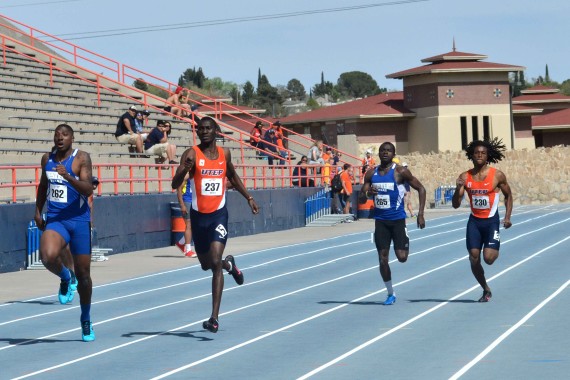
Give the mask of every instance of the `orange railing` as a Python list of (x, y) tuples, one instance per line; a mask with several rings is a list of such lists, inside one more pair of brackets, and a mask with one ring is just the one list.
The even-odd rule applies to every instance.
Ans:
[[(144, 108), (157, 108), (148, 104), (150, 98), (163, 102), (165, 100), (139, 90), (127, 84), (126, 80), (140, 80), (153, 86), (164, 90), (171, 94), (171, 89), (178, 86), (171, 82), (111, 59), (69, 42), (58, 37), (29, 26), (4, 15), (0, 16), (24, 29), (23, 31), (5, 24), (0, 25), (12, 31), (30, 39), (30, 45), (33, 49), (50, 57), (50, 78), (53, 65), (53, 59), (59, 60), (60, 58), (42, 50), (35, 49), (34, 45), (36, 41), (42, 43), (60, 54), (69, 62), (81, 69), (86, 70), (96, 77), (96, 83), (78, 76), (74, 76), (95, 85), (112, 91), (109, 87), (101, 86), (100, 79), (114, 81), (104, 74), (108, 70), (117, 78), (116, 82), (142, 95)], [(222, 115), (244, 122), (252, 128), (255, 122), (259, 120), (270, 126), (271, 122), (226, 103), (191, 90), (187, 89), (188, 92), (194, 95), (193, 102), (213, 111), (215, 117), (220, 119)], [(284, 139), (289, 142), (284, 144), (289, 148), (293, 143), (307, 150), (315, 140), (284, 127), (285, 134)], [(240, 138), (235, 141), (242, 141), (242, 158), (244, 144), (249, 150), (253, 147), (243, 143), (244, 139), (242, 135), (250, 134), (223, 122), (223, 126), (240, 134)], [(223, 109), (233, 110), (248, 116), (249, 120), (241, 118)], [(359, 162), (359, 158), (333, 148), (333, 152), (340, 152), (343, 156), (351, 158)], [(2, 36), (2, 46), (6, 48), (4, 37), (23, 45), (27, 45), (19, 40), (15, 40)], [(293, 140), (288, 136), (297, 136), (302, 142), (306, 140), (307, 144)], [(191, 119), (179, 118), (193, 125), (193, 116)], [(136, 102), (138, 101), (119, 92), (113, 91)], [(88, 66), (96, 67), (95, 71), (89, 71)], [(206, 104), (204, 100), (212, 102), (213, 106)], [(288, 149), (288, 157), (292, 157), (292, 152)], [(151, 78), (153, 82), (147, 81), (144, 77)], [(163, 109), (157, 109), (161, 112), (167, 113)], [(98, 92), (98, 101), (100, 106), (100, 98)], [(178, 118), (175, 114), (168, 114), (174, 117)], [(85, 66), (78, 66), (85, 63), (89, 64)], [(103, 73), (97, 73), (103, 68)], [(166, 103), (165, 105), (174, 105)]]
[[(172, 192), (171, 185), (171, 180), (178, 165), (134, 164), (106, 164), (93, 164), (93, 174), (98, 177), (100, 184), (96, 192), (97, 196), (108, 195), (126, 195), (160, 193)], [(325, 187), (325, 182), (323, 176), (317, 172), (316, 167), (311, 168), (308, 172), (307, 177), (300, 178), (293, 175), (295, 166), (287, 165), (283, 166), (251, 165), (235, 165), (236, 170), (247, 189), (264, 189), (287, 188), (293, 187), (295, 180), (308, 178), (312, 179), (316, 187)], [(4, 179), (0, 184), (0, 202), (14, 203), (18, 202), (33, 201), (38, 187), (41, 174), (41, 165), (22, 165), (20, 166), (0, 166), (0, 178)], [(355, 183), (361, 183), (360, 168), (354, 167)]]

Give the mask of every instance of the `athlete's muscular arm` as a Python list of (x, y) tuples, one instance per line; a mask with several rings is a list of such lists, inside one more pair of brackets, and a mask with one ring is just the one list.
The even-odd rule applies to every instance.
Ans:
[(368, 197), (370, 196), (374, 196), (377, 194), (377, 190), (371, 187), (371, 181), (374, 171), (375, 170), (368, 170), (365, 175), (363, 180), (364, 182), (363, 186), (361, 188), (358, 199), (359, 203), (362, 204), (366, 203)]
[(78, 151), (77, 157), (74, 161), (72, 167), (73, 172), (79, 172), (79, 179), (76, 179), (74, 175), (68, 172), (64, 165), (57, 165), (56, 169), (59, 175), (61, 176), (82, 195), (89, 197), (93, 194), (92, 175), (92, 163), (89, 154), (83, 151)]
[(465, 189), (464, 186), (467, 176), (467, 172), (464, 172), (457, 178), (456, 183), (456, 188), (453, 195), (452, 200), (452, 207), (456, 209), (460, 207), (462, 199), (463, 199)]
[(42, 218), (41, 215), (47, 196), (48, 183), (46, 174), (45, 169), (46, 164), (49, 157), (49, 153), (45, 153), (41, 161), (42, 172), (38, 188), (36, 199), (36, 207), (34, 219), (39, 229), (43, 231), (45, 228), (45, 222)]
[(246, 198), (251, 209), (253, 214), (258, 214), (259, 210), (258, 206), (253, 198), (248, 192), (240, 178), (237, 173), (231, 161), (231, 153), (228, 148), (224, 148), (224, 153), (226, 160), (226, 175), (228, 179), (234, 188), (235, 189)]
[[(172, 189), (178, 189), (183, 183), (186, 178), (193, 178), (194, 174), (196, 154), (193, 148), (188, 148), (183, 154), (181, 158), (180, 163), (172, 180), (171, 185)], [(189, 177), (185, 177), (188, 173)]]
[(426, 200), (426, 192), (425, 188), (421, 182), (414, 176), (412, 174), (410, 170), (404, 167), (398, 166), (397, 171), (401, 176), (402, 180), (406, 182), (414, 189), (418, 192), (419, 202), (419, 208), (417, 216), (417, 226), (421, 229), (425, 228), (425, 223), (424, 212)]
[(497, 170), (495, 176), (498, 182), (497, 187), (499, 187), (502, 192), (504, 196), (504, 201), (506, 209), (505, 216), (503, 222), (504, 228), (508, 229), (512, 226), (511, 219), (510, 221), (513, 206), (513, 202), (511, 188), (507, 182), (506, 175), (501, 171)]

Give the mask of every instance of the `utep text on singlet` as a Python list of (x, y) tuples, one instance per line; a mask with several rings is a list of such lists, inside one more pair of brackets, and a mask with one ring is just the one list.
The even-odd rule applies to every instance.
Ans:
[[(66, 220), (75, 221), (90, 221), (90, 209), (88, 203), (88, 197), (82, 195), (61, 176), (56, 172), (56, 166), (60, 163), (56, 159), (55, 151), (50, 154), (45, 169), (48, 182), (47, 207), (47, 215), (48, 221)], [(78, 151), (76, 148), (71, 155), (61, 163), (66, 169), (68, 173), (79, 179), (72, 170), (72, 164)]]
[(467, 177), (465, 185), (465, 188), (470, 199), (471, 211), (474, 216), (480, 218), (490, 218), (494, 216), (497, 211), (499, 200), (498, 192), (494, 191), (493, 185), (496, 169), (490, 166), (486, 177), (483, 181), (477, 182), (472, 176), (470, 171), (467, 171)]
[(392, 164), (390, 170), (384, 175), (379, 175), (379, 167), (375, 167), (371, 180), (371, 186), (379, 192), (374, 198), (374, 219), (383, 220), (398, 220), (406, 218), (404, 207), (404, 203), (405, 189), (403, 184), (397, 184), (395, 178), (395, 172), (396, 164)]
[(226, 160), (223, 148), (217, 146), (218, 152), (218, 158), (213, 160), (207, 159), (198, 146), (193, 146), (196, 153), (196, 163), (192, 186), (193, 199), (192, 200), (192, 208), (201, 213), (211, 213), (224, 207), (226, 202), (225, 193), (226, 165)]
[(188, 203), (192, 202), (192, 180), (189, 178), (188, 178), (183, 188), (182, 189), (182, 198), (184, 202), (188, 202)]

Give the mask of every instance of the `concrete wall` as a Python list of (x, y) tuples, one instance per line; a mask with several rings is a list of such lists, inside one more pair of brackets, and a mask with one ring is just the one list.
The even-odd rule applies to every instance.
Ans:
[[(94, 225), (97, 230), (99, 246), (113, 249), (113, 254), (169, 246), (171, 238), (171, 213), (170, 202), (177, 202), (175, 194), (151, 194), (147, 195), (121, 196), (107, 196), (94, 199)], [(260, 208), (259, 215), (253, 215), (245, 199), (235, 191), (228, 192), (229, 225), (228, 230), (230, 237), (242, 236), (301, 227), (305, 225), (305, 214), (304, 199), (319, 189), (296, 188), (292, 189), (260, 190), (251, 192)], [(36, 206), (32, 203), (0, 205), (0, 229), (2, 233), (0, 240), (0, 273), (23, 270), (26, 264), (26, 233), (28, 224), (33, 218)]]

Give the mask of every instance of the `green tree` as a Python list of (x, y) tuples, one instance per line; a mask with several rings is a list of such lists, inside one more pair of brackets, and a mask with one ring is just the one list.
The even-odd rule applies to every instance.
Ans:
[(282, 98), (277, 89), (271, 85), (267, 77), (263, 73), (259, 80), (259, 85), (257, 89), (257, 97), (256, 106), (262, 108), (266, 109), (266, 113), (276, 117), (280, 112), (277, 111), (281, 108)]
[(148, 86), (146, 82), (142, 79), (138, 79), (134, 81), (133, 86), (134, 87), (140, 90), (144, 91), (148, 91)]
[(295, 100), (300, 100), (305, 99), (307, 94), (306, 95), (305, 89), (301, 82), (297, 79), (295, 78), (288, 81), (286, 88), (290, 97)]
[(325, 81), (323, 72), (321, 72), (321, 81), (319, 84), (315, 84), (312, 89), (312, 96), (318, 97), (321, 96), (330, 95), (334, 88), (333, 82)]
[(338, 89), (341, 95), (345, 96), (358, 98), (361, 97), (375, 95), (381, 92), (377, 83), (369, 74), (359, 71), (353, 71), (341, 74), (337, 82)]
[(560, 89), (561, 93), (565, 95), (570, 96), (570, 79), (567, 79), (560, 84)]
[(199, 67), (197, 71), (195, 68), (190, 69), (186, 69), (180, 77), (177, 83), (181, 86), (186, 87), (189, 85), (193, 85), (199, 88), (203, 88), (205, 82), (207, 78), (205, 76), (201, 67)]
[(549, 73), (548, 64), (546, 64), (545, 69), (545, 75), (544, 80), (546, 83), (550, 83), (551, 80), (550, 79)]
[(307, 101), (306, 105), (312, 110), (316, 110), (316, 109), (320, 108), (319, 104), (314, 98), (310, 97)]
[(243, 104), (252, 106), (254, 99), (255, 101), (255, 90), (253, 84), (249, 81), (248, 81), (243, 85), (242, 100)]

